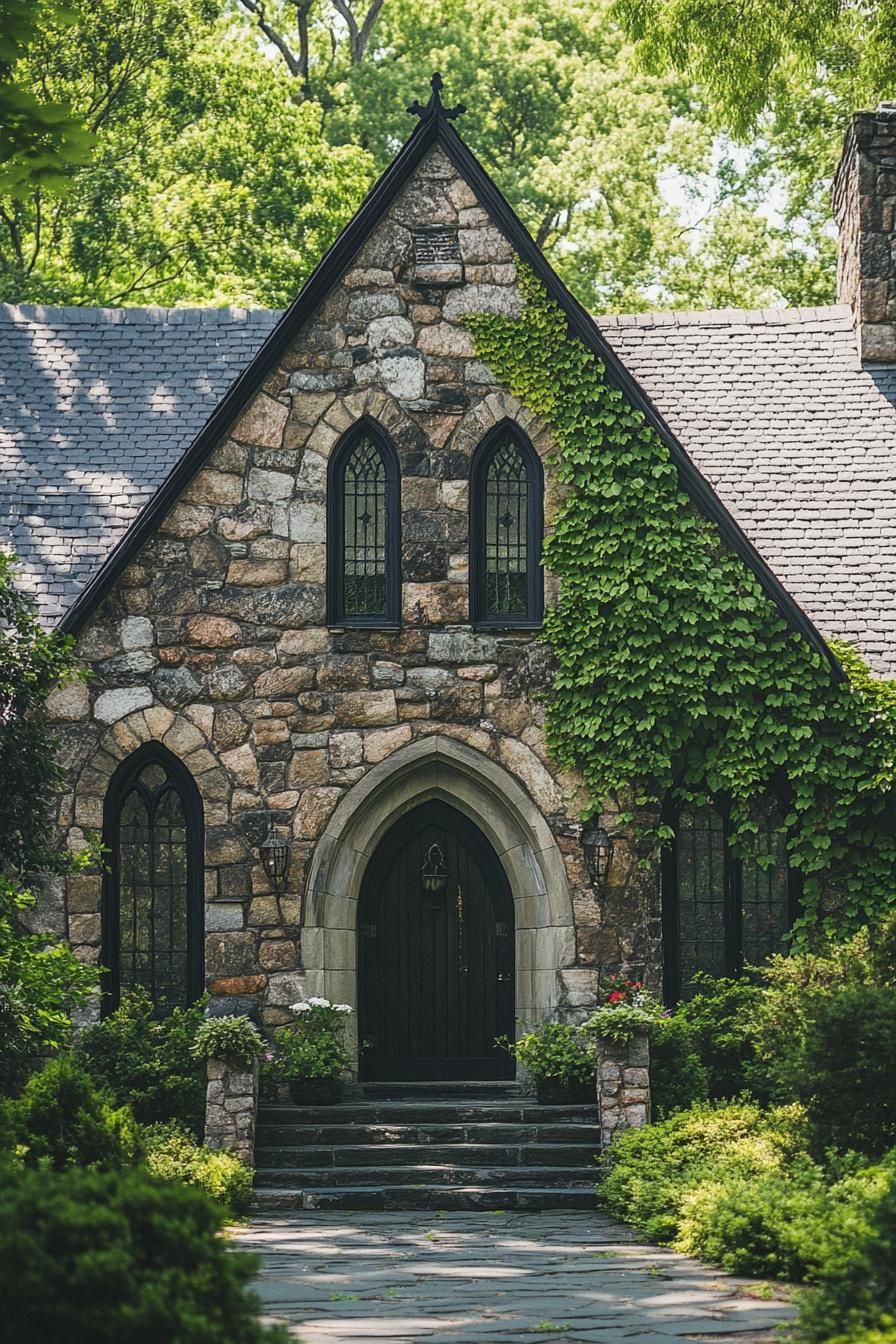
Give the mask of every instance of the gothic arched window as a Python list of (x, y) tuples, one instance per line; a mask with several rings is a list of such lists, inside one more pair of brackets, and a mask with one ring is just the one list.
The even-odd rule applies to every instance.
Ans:
[(328, 621), (330, 625), (375, 626), (398, 624), (400, 617), (400, 479), (396, 454), (389, 438), (375, 421), (365, 417), (346, 434), (330, 461), (328, 503)]
[(698, 972), (735, 978), (746, 964), (758, 964), (773, 953), (786, 950), (785, 938), (795, 915), (797, 874), (788, 868), (783, 812), (777, 800), (769, 796), (757, 802), (751, 815), (758, 828), (746, 857), (736, 858), (729, 845), (730, 821), (726, 806), (680, 810), (675, 825), (675, 838), (663, 861), (664, 998), (669, 1005), (688, 995), (690, 982)]
[(527, 437), (511, 421), (504, 421), (493, 429), (480, 444), (473, 461), (470, 500), (470, 592), (471, 620), (478, 625), (509, 626), (540, 625), (543, 613), (543, 579), (540, 556), (543, 525), (543, 475), (540, 461)]
[(110, 783), (104, 810), (104, 841), (109, 851), (108, 870), (104, 879), (102, 963), (106, 969), (105, 1004), (107, 1011), (117, 1006), (122, 989), (143, 987), (159, 1008), (188, 1005), (203, 992), (203, 825), (201, 800), (191, 774), (173, 754), (159, 744), (146, 743), (122, 763)]

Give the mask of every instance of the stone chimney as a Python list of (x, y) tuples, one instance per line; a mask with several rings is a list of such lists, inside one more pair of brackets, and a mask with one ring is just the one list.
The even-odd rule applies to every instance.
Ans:
[(839, 232), (837, 301), (849, 304), (853, 310), (860, 356), (864, 362), (896, 362), (896, 103), (882, 103), (874, 112), (856, 112), (847, 132), (841, 161), (833, 183), (833, 209)]

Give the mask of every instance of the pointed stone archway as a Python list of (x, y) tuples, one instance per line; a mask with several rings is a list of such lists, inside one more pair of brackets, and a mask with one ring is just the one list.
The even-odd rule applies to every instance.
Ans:
[(564, 992), (562, 971), (574, 965), (575, 947), (573, 907), (563, 860), (546, 820), (518, 780), (504, 767), (474, 749), (447, 736), (435, 735), (412, 742), (369, 771), (340, 801), (314, 851), (306, 889), (302, 950), (307, 992), (358, 1006), (357, 929), (358, 901), (365, 872), (381, 838), (402, 815), (432, 799), (447, 803), (474, 822), (493, 848), (507, 877), (514, 903), (516, 930), (516, 1018), (526, 1024), (552, 1017), (561, 1005)]

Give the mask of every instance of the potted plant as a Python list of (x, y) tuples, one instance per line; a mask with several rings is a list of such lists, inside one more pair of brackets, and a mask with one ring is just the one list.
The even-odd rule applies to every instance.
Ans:
[(344, 1038), (347, 1019), (352, 1010), (348, 1004), (335, 1004), (323, 997), (312, 997), (291, 1005), (291, 1011), (296, 1014), (295, 1022), (276, 1029), (272, 1050), (268, 1052), (266, 1070), (273, 1080), (287, 1085), (292, 1100), (297, 1104), (330, 1104), (340, 1101), (344, 1077), (350, 1066), (351, 1060)]
[(641, 981), (616, 977), (610, 983), (600, 1004), (583, 1025), (585, 1030), (593, 1033), (596, 1037), (611, 1041), (617, 1045), (625, 1045), (639, 1032), (647, 1032), (653, 1024), (664, 1016), (663, 1007)]
[(595, 1101), (595, 1059), (593, 1045), (580, 1027), (561, 1023), (546, 1023), (528, 1032), (514, 1042), (505, 1037), (498, 1041), (523, 1066), (535, 1085), (538, 1101), (544, 1104), (573, 1104)]
[(251, 1068), (263, 1053), (264, 1043), (256, 1026), (245, 1015), (230, 1015), (222, 1017), (206, 1019), (198, 1028), (191, 1052), (197, 1058), (205, 1060), (219, 1059)]

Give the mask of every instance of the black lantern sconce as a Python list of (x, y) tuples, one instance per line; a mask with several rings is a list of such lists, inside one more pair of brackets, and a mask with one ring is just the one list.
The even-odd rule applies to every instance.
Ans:
[(448, 873), (444, 860), (444, 854), (439, 844), (433, 844), (429, 849), (421, 871), (421, 882), (424, 893), (429, 895), (433, 909), (439, 908), (441, 898), (445, 896), (447, 889)]
[(594, 818), (584, 825), (581, 835), (581, 844), (589, 877), (595, 890), (602, 891), (605, 885), (612, 865), (615, 835), (608, 831), (600, 819)]
[(277, 893), (281, 892), (287, 872), (291, 845), (280, 829), (275, 827), (272, 818), (269, 818), (267, 834), (258, 847), (263, 868), (272, 886)]

